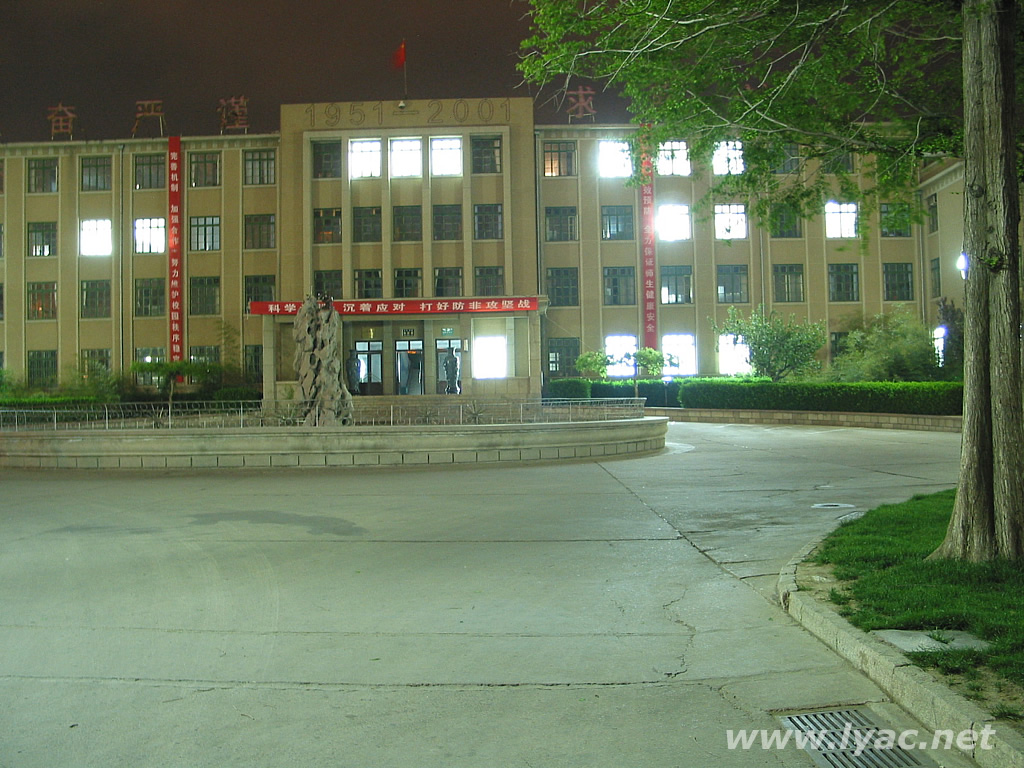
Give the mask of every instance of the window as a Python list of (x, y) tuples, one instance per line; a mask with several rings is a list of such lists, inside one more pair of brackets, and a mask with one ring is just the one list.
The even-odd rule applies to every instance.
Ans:
[[(0, 321), (4, 320), (4, 284), (0, 282)], [(2, 364), (0, 364), (0, 368), (2, 368)]]
[(57, 191), (58, 179), (58, 159), (54, 158), (28, 159), (28, 193), (52, 193)]
[(390, 146), (390, 172), (392, 177), (418, 177), (422, 175), (422, 143), (420, 139), (392, 139)]
[(190, 251), (215, 251), (220, 250), (220, 216), (207, 216), (205, 217), (190, 217)]
[(312, 166), (313, 178), (341, 178), (341, 141), (313, 141), (311, 146), (312, 154)]
[(57, 350), (27, 350), (27, 379), (30, 387), (50, 387), (57, 383)]
[(933, 233), (937, 231), (939, 226), (938, 207), (936, 194), (931, 194), (926, 199), (926, 206), (928, 222), (928, 229), (929, 233)]
[(220, 152), (193, 152), (189, 154), (190, 174), (190, 183), (192, 187), (215, 187), (220, 185)]
[(773, 169), (773, 173), (778, 174), (791, 174), (797, 172), (800, 167), (800, 147), (796, 144), (786, 144), (783, 148), (783, 157), (780, 165)]
[(415, 298), (421, 296), (422, 280), (422, 271), (418, 268), (399, 268), (394, 270), (394, 298)]
[(382, 156), (381, 139), (361, 139), (349, 141), (349, 173), (351, 179), (366, 178), (377, 178), (381, 176)]
[(29, 222), (27, 226), (28, 230), (28, 256), (57, 256), (57, 222)]
[[(142, 363), (159, 363), (165, 361), (165, 348), (146, 348), (135, 348), (135, 361)], [(136, 382), (141, 386), (161, 386), (163, 381), (162, 377), (149, 373), (140, 372), (136, 374)]]
[(353, 207), (353, 230), (352, 234), (353, 242), (359, 243), (374, 242), (382, 242), (382, 216), (380, 207)]
[(662, 337), (662, 351), (666, 358), (666, 364), (663, 369), (663, 376), (691, 376), (697, 374), (697, 366), (695, 336), (691, 334), (668, 334)]
[(880, 233), (882, 237), (911, 237), (911, 217), (909, 203), (880, 203)]
[(550, 306), (579, 306), (578, 273), (578, 268), (547, 268), (547, 289)]
[(219, 364), (220, 360), (220, 350), (219, 346), (213, 345), (198, 345), (189, 347), (189, 360), (193, 363)]
[(859, 268), (857, 264), (828, 264), (829, 290), (829, 300), (835, 302), (846, 302), (859, 301)]
[(393, 240), (397, 242), (422, 240), (422, 210), (420, 205), (414, 206), (394, 206), (393, 211)]
[(136, 278), (135, 283), (135, 317), (156, 317), (165, 315), (166, 298), (165, 278)]
[(263, 370), (263, 345), (250, 345), (246, 344), (243, 350), (243, 373), (246, 382), (250, 384), (258, 384), (262, 382)]
[[(4, 231), (4, 224), (0, 221), (0, 259), (4, 258), (4, 237), (3, 239)], [(0, 164), (2, 164), (1, 160)]]
[(111, 280), (82, 280), (81, 285), (81, 318), (109, 318), (111, 314)]
[(605, 340), (605, 352), (612, 362), (607, 368), (606, 375), (610, 377), (619, 377), (632, 376), (635, 371), (635, 365), (632, 360), (637, 351), (637, 337), (630, 335), (608, 335)]
[(244, 249), (271, 249), (276, 247), (276, 220), (274, 214), (249, 214), (244, 216)]
[(726, 334), (719, 337), (718, 342), (718, 354), (719, 373), (723, 375), (740, 375), (749, 374), (752, 369), (749, 362), (749, 346), (739, 341), (732, 335)]
[(906, 263), (883, 263), (883, 293), (885, 301), (912, 301), (914, 297), (913, 286), (913, 263)]
[(504, 295), (504, 269), (500, 266), (480, 266), (475, 268), (474, 273), (475, 284), (474, 289), (475, 296), (497, 296)]
[(800, 238), (802, 234), (802, 220), (799, 209), (795, 205), (782, 203), (771, 207), (770, 232), (772, 238)]
[(320, 208), (313, 211), (313, 243), (318, 244), (340, 243), (342, 238), (342, 214), (340, 208)]
[(111, 256), (113, 251), (112, 238), (112, 221), (104, 219), (98, 220), (83, 220), (80, 224), (80, 255), (85, 256)]
[(112, 171), (111, 156), (101, 156), (99, 157), (81, 157), (81, 188), (82, 192), (91, 191), (106, 191), (111, 189)]
[(250, 150), (244, 152), (243, 158), (244, 172), (244, 184), (249, 185), (271, 185), (276, 183), (276, 152), (272, 150)]
[[(2, 194), (4, 190), (4, 178), (5, 166), (4, 161), (0, 158), (0, 194)], [(1, 364), (0, 368), (2, 368)]]
[(931, 298), (938, 298), (941, 294), (941, 266), (940, 259), (937, 257), (930, 260), (930, 294)]
[(634, 219), (632, 206), (602, 206), (601, 210), (602, 222), (602, 240), (634, 240)]
[(27, 320), (36, 320), (57, 319), (57, 282), (28, 282), (27, 287)]
[(474, 205), (474, 240), (503, 240), (503, 206), (499, 203)]
[(659, 147), (657, 165), (657, 174), (664, 176), (688, 176), (692, 173), (686, 141), (669, 141), (662, 143)]
[(442, 267), (434, 269), (434, 295), (437, 297), (456, 297), (462, 295), (462, 269), (459, 267)]
[(598, 163), (599, 175), (604, 178), (628, 177), (632, 175), (632, 163), (628, 141), (619, 141), (605, 140), (598, 143)]
[(849, 152), (844, 152), (829, 158), (823, 163), (824, 173), (833, 174), (839, 174), (852, 173), (854, 166), (853, 154)]
[(354, 276), (355, 280), (356, 298), (381, 298), (383, 294), (382, 271), (377, 269), (372, 270), (355, 270)]
[(502, 138), (498, 136), (493, 137), (473, 136), (471, 140), (471, 160), (472, 174), (496, 174), (502, 172)]
[(843, 203), (832, 200), (826, 203), (825, 210), (825, 230), (826, 238), (852, 238), (857, 236), (857, 223), (858, 207), (856, 203)]
[(744, 172), (744, 163), (742, 141), (725, 141), (717, 143), (712, 158), (712, 170), (714, 175), (737, 175)]
[(773, 268), (773, 276), (774, 298), (775, 302), (804, 302), (804, 270), (802, 264), (775, 264)]
[(93, 374), (109, 373), (111, 369), (111, 361), (112, 357), (110, 349), (82, 349), (80, 358), (81, 362), (81, 372), (86, 379)]
[(432, 236), (435, 241), (456, 241), (462, 239), (462, 207), (458, 204), (433, 205)]
[(193, 315), (215, 315), (220, 313), (220, 276), (207, 276), (205, 277), (191, 277), (189, 291), (189, 312)]
[(342, 270), (317, 270), (313, 272), (314, 284), (314, 295), (322, 297), (336, 299), (342, 297)]
[(473, 339), (474, 349), (472, 360), (472, 376), (476, 379), (501, 379), (507, 376), (509, 367), (508, 338), (504, 335), (474, 335)]
[(580, 339), (576, 337), (557, 337), (548, 339), (548, 372), (551, 377), (569, 377), (576, 376), (575, 361), (580, 355)]
[(462, 176), (462, 139), (457, 137), (431, 138), (430, 143), (430, 153), (431, 173), (435, 176)]
[(718, 302), (724, 304), (749, 303), (748, 286), (748, 270), (747, 265), (717, 265), (717, 282)]
[(577, 211), (575, 206), (545, 207), (545, 239), (550, 242), (578, 240)]
[(166, 157), (160, 153), (155, 155), (139, 155), (135, 157), (135, 189), (139, 190), (148, 189), (164, 189), (166, 173), (165, 169)]
[(609, 306), (635, 305), (636, 301), (635, 286), (635, 269), (631, 267), (604, 267), (603, 272), (604, 296), (604, 305)]
[(661, 304), (687, 304), (692, 303), (692, 267), (688, 265), (664, 265), (660, 267)]
[(745, 208), (744, 204), (715, 204), (714, 209), (715, 238), (724, 240), (743, 239), (747, 238), (747, 226)]
[(146, 218), (134, 220), (134, 247), (135, 253), (164, 253), (166, 246), (166, 223), (164, 218)]
[(830, 358), (834, 359), (843, 352), (850, 332), (832, 332), (830, 335)]
[(276, 282), (275, 275), (271, 274), (265, 274), (261, 275), (244, 275), (244, 301), (247, 312), (250, 302), (259, 301), (275, 301), (275, 286)]
[(548, 141), (543, 143), (543, 171), (545, 177), (576, 176), (576, 141)]
[(667, 203), (658, 206), (655, 223), (655, 229), (659, 239), (666, 242), (672, 242), (691, 239), (692, 234), (689, 206), (682, 204)]

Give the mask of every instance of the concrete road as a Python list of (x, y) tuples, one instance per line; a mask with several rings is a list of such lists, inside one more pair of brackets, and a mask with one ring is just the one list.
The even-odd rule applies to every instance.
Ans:
[(809, 754), (794, 748), (729, 750), (728, 729), (777, 729), (777, 710), (868, 703), (890, 728), (917, 727), (876, 688), (765, 600), (783, 563), (849, 512), (952, 485), (957, 470), (959, 435), (886, 431), (671, 424), (668, 449), (656, 456), (590, 463), (415, 470), (4, 472), (0, 484), (0, 767), (229, 766), (570, 767), (811, 766)]

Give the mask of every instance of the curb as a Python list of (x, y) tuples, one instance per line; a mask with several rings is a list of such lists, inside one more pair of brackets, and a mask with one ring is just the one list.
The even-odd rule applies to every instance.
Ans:
[[(801, 549), (781, 571), (777, 586), (777, 594), (783, 609), (808, 631), (866, 675), (896, 703), (933, 731), (950, 730), (956, 733), (970, 729), (978, 729), (987, 723), (994, 723), (995, 719), (972, 702), (939, 683), (923, 670), (915, 666), (898, 650), (858, 629), (814, 598), (800, 591), (796, 583), (796, 569), (819, 544), (815, 542)], [(983, 768), (1007, 768), (1011, 766), (1024, 766), (1024, 737), (1007, 728), (998, 728), (988, 741), (992, 748), (984, 750), (978, 749), (962, 752)]]

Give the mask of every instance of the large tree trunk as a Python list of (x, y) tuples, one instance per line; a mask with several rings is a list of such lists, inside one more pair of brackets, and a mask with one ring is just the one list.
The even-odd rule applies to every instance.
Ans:
[(961, 468), (955, 505), (946, 538), (931, 557), (977, 561), (1024, 557), (1024, 428), (1022, 424), (1021, 353), (1018, 235), (1019, 213), (1014, 112), (1015, 87), (1013, 62), (1016, 0), (964, 0), (965, 202), (965, 246), (969, 268), (965, 296), (966, 319), (964, 409)]

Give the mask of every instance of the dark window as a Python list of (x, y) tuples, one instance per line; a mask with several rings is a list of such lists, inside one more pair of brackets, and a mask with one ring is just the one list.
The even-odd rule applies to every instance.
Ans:
[(602, 222), (602, 240), (634, 240), (634, 219), (632, 206), (602, 206), (601, 210)]
[(859, 300), (859, 268), (857, 264), (828, 264), (829, 288), (829, 300), (835, 302), (850, 302)]
[(474, 205), (474, 240), (503, 240), (503, 206), (499, 203)]
[(911, 237), (911, 211), (908, 203), (880, 203), (880, 233), (882, 237)]
[(27, 320), (53, 319), (57, 318), (57, 282), (28, 282), (27, 287)]
[(462, 269), (458, 267), (442, 267), (434, 269), (434, 295), (437, 297), (457, 297), (462, 295)]
[(111, 156), (101, 156), (99, 157), (81, 157), (81, 191), (106, 191), (111, 189)]
[(158, 155), (140, 155), (135, 157), (135, 186), (136, 190), (147, 189), (164, 189), (166, 176), (165, 165), (165, 155)]
[(849, 333), (850, 332), (830, 332), (830, 358), (834, 359), (843, 352)]
[(207, 216), (205, 217), (190, 217), (190, 250), (197, 251), (215, 251), (220, 250), (220, 216)]
[(913, 301), (913, 264), (909, 263), (883, 263), (883, 292), (885, 301)]
[(692, 303), (692, 267), (688, 265), (665, 265), (660, 267), (661, 289), (661, 304), (687, 304)]
[(83, 280), (81, 284), (81, 318), (109, 318), (111, 314), (111, 280)]
[(577, 210), (575, 206), (545, 207), (545, 239), (552, 242), (561, 241), (578, 241)]
[(422, 211), (421, 206), (414, 206), (394, 206), (393, 211), (393, 241), (398, 242), (422, 241)]
[(244, 152), (244, 184), (249, 185), (270, 185), (276, 183), (276, 154), (274, 150), (253, 150)]
[(502, 172), (502, 140), (500, 136), (492, 137), (475, 136), (471, 138), (471, 151), (472, 173), (477, 174), (494, 174)]
[(275, 275), (270, 274), (268, 275), (248, 275), (244, 276), (244, 299), (246, 311), (248, 311), (249, 303), (255, 301), (275, 301), (275, 286), (276, 282)]
[(748, 270), (747, 265), (718, 265), (717, 270), (718, 303), (749, 303), (748, 286)]
[(551, 377), (567, 377), (576, 376), (575, 361), (580, 355), (580, 339), (573, 337), (557, 337), (548, 339), (548, 372)]
[(58, 158), (45, 158), (41, 159), (28, 159), (28, 193), (51, 193), (57, 191), (58, 177)]
[(244, 216), (244, 248), (249, 249), (271, 249), (276, 247), (276, 220), (274, 214), (250, 214)]
[(931, 279), (930, 284), (931, 298), (938, 298), (941, 294), (941, 267), (940, 260), (937, 256), (936, 258), (931, 259), (930, 266)]
[(929, 233), (933, 233), (937, 231), (939, 226), (937, 195), (933, 194), (926, 197), (926, 204), (928, 223), (928, 229)]
[(457, 204), (433, 205), (432, 237), (436, 241), (457, 241), (462, 239), (462, 206)]
[(318, 270), (313, 273), (314, 281), (314, 291), (315, 295), (327, 298), (338, 299), (342, 297), (342, 270)]
[[(0, 282), (0, 320), (4, 320), (4, 284)], [(2, 368), (1, 364), (0, 368)]]
[(189, 154), (190, 172), (190, 183), (192, 187), (215, 187), (220, 185), (220, 152), (193, 152)]
[(771, 208), (770, 233), (773, 238), (798, 238), (802, 236), (802, 221), (799, 210), (795, 205), (779, 204)]
[(189, 289), (189, 310), (191, 315), (215, 315), (220, 313), (220, 276), (207, 276), (205, 277), (191, 277)]
[(152, 317), (164, 315), (166, 303), (165, 278), (137, 278), (135, 282), (135, 316), (140, 317)]
[(87, 380), (90, 375), (98, 374), (109, 373), (111, 369), (111, 363), (112, 357), (110, 349), (81, 349), (81, 373)]
[(604, 293), (604, 304), (609, 306), (632, 305), (636, 303), (635, 284), (635, 271), (633, 267), (605, 267), (603, 271)]
[(340, 208), (320, 208), (313, 211), (313, 242), (317, 244), (340, 243), (342, 239), (342, 213)]
[(382, 242), (382, 216), (380, 207), (354, 207), (353, 212), (353, 229), (352, 236), (353, 242), (359, 243), (374, 242)]
[(547, 273), (547, 289), (550, 306), (579, 306), (578, 268), (572, 267), (570, 268), (548, 268)]
[(341, 170), (342, 150), (340, 141), (313, 141), (312, 148), (313, 178), (341, 178)]
[(57, 222), (28, 222), (28, 256), (57, 256)]
[(422, 271), (418, 268), (400, 268), (394, 270), (394, 298), (415, 298), (421, 296), (422, 276)]
[(27, 355), (27, 379), (30, 387), (50, 387), (57, 383), (57, 350), (28, 350)]
[(261, 384), (263, 373), (263, 345), (245, 345), (243, 353), (244, 355), (244, 373), (245, 381), (250, 384)]
[(383, 295), (382, 270), (355, 270), (355, 280), (356, 298), (381, 298)]
[(572, 141), (550, 141), (543, 144), (543, 169), (545, 177), (570, 176), (576, 176), (576, 143)]
[(502, 266), (491, 266), (489, 267), (476, 267), (474, 271), (475, 286), (474, 291), (475, 295), (480, 296), (497, 296), (504, 295), (504, 271)]
[(783, 148), (783, 152), (784, 156), (780, 165), (773, 170), (773, 173), (780, 174), (787, 174), (796, 172), (800, 166), (800, 147), (796, 144), (786, 144)]
[(849, 152), (844, 152), (829, 158), (823, 163), (825, 173), (833, 174), (844, 173), (853, 173), (854, 163), (853, 153)]
[(774, 298), (776, 302), (804, 302), (804, 270), (802, 264), (775, 264), (773, 268)]

